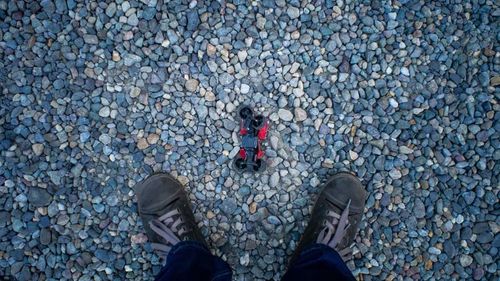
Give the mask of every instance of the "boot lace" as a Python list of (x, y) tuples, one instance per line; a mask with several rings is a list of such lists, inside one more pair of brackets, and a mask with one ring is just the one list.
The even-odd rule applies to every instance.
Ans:
[(157, 219), (152, 220), (149, 224), (152, 230), (161, 237), (167, 243), (151, 243), (152, 248), (157, 252), (159, 256), (165, 258), (172, 247), (176, 244), (180, 242), (179, 236), (184, 234), (189, 231), (184, 227), (184, 223), (180, 215), (180, 213), (177, 209), (166, 213), (162, 216)]
[(316, 242), (326, 245), (336, 250), (342, 258), (345, 261), (349, 260), (352, 255), (352, 250), (350, 246), (343, 249), (338, 249), (339, 245), (346, 233), (346, 232), (350, 225), (348, 219), (351, 200), (350, 199), (346, 207), (340, 215), (332, 211), (328, 211), (326, 216), (327, 218), (324, 223), (325, 228), (319, 233), (318, 237)]

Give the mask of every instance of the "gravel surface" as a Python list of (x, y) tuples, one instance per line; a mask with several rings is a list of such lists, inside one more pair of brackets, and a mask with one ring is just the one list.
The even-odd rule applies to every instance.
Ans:
[[(498, 279), (500, 237), (499, 232), (500, 87), (499, 6), (492, 0), (467, 1), (367, 0), (312, 1), (285, 0), (183, 1), (142, 0), (90, 1), (74, 0), (0, 1), (0, 277), (21, 280), (151, 280), (162, 266), (146, 241), (131, 187), (154, 171), (169, 171), (187, 186), (195, 208), (195, 214), (211, 248), (233, 266), (235, 280), (279, 280), (305, 227), (321, 183), (337, 171), (351, 170), (363, 181), (369, 193), (351, 267), (362, 280), (489, 280)], [(230, 161), (238, 151), (236, 108), (245, 103), (270, 116), (272, 128), (267, 151), (269, 169), (260, 176), (240, 175), (231, 169)]]

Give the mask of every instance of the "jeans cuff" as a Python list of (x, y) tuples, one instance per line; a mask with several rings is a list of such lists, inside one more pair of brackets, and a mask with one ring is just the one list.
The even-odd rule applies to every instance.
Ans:
[(206, 253), (210, 254), (210, 252), (206, 246), (202, 243), (197, 241), (191, 240), (193, 241), (182, 241), (174, 245), (169, 252), (167, 256), (167, 261), (175, 256), (177, 252), (185, 250), (190, 248), (205, 252)]
[(327, 245), (320, 243), (314, 243), (304, 247), (303, 253), (318, 250), (324, 250), (328, 249), (336, 252), (335, 249), (334, 249)]
[(305, 247), (301, 252), (295, 262), (302, 260), (313, 254), (316, 254), (320, 252), (331, 252), (339, 258), (341, 259), (340, 256), (336, 250), (326, 245), (318, 243), (314, 243)]

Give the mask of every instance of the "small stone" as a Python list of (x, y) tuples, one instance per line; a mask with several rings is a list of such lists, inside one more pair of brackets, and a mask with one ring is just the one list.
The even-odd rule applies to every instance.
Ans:
[(51, 233), (50, 229), (46, 228), (42, 228), (40, 231), (40, 243), (43, 245), (49, 245), (51, 242)]
[(240, 62), (244, 62), (246, 59), (248, 55), (247, 51), (245, 50), (240, 50), (242, 51), (238, 51), (237, 55)]
[(348, 79), (349, 75), (348, 73), (340, 73), (338, 77), (338, 81), (340, 82), (344, 82)]
[(184, 112), (190, 112), (192, 108), (192, 107), (191, 103), (187, 102), (183, 102), (185, 103), (182, 103), (181, 108)]
[(399, 103), (394, 99), (393, 98), (389, 99), (389, 103), (393, 108), (397, 108), (399, 107)]
[(349, 153), (350, 158), (353, 162), (354, 161), (357, 159), (358, 159), (358, 153), (357, 153), (354, 151), (350, 150)]
[(101, 249), (96, 249), (98, 250), (94, 251), (94, 254), (96, 258), (103, 262), (110, 262), (114, 260), (114, 255), (111, 253), (105, 250)]
[(116, 62), (120, 61), (121, 59), (120, 55), (117, 51), (113, 51), (112, 56), (112, 60)]
[[(226, 107), (226, 112), (231, 113), (232, 113), (236, 108), (234, 104), (230, 102), (231, 103), (227, 103), (225, 109)], [(227, 124), (225, 123), (228, 121), (224, 121), (224, 124)], [(228, 129), (226, 126), (226, 125), (225, 126), (225, 128)], [(230, 130), (232, 130), (231, 128)]]
[(130, 223), (126, 220), (121, 220), (118, 225), (117, 229), (120, 231), (128, 231), (129, 229), (129, 227)]
[(485, 72), (480, 72), (478, 77), (479, 79), (480, 84), (484, 87), (488, 86), (489, 83), (490, 85), (490, 79), (489, 72), (487, 71), (483, 71)]
[(287, 12), (288, 16), (292, 19), (295, 19), (299, 17), (300, 15), (300, 10), (298, 8), (291, 6), (289, 6), (287, 10)]
[(41, 207), (48, 206), (52, 200), (52, 196), (44, 189), (35, 187), (30, 187), (28, 193), (28, 202), (31, 204), (35, 207)]
[(101, 134), (99, 137), (99, 141), (106, 145), (110, 144), (111, 142), (111, 137), (107, 134)]
[(267, 20), (266, 19), (266, 18), (258, 16), (257, 19), (257, 20), (256, 24), (257, 28), (261, 29), (265, 29), (265, 25)]
[(400, 179), (402, 176), (401, 172), (397, 169), (392, 169), (389, 173), (390, 177), (393, 179)]
[(60, 170), (62, 171), (48, 171), (47, 173), (51, 181), (56, 185), (60, 185), (61, 183), (62, 178), (64, 175), (64, 170)]
[(494, 87), (498, 86), (499, 84), (500, 86), (500, 76), (495, 76), (491, 78), (490, 81), (490, 85)]
[(250, 260), (249, 255), (248, 251), (247, 253), (246, 251), (244, 255), (240, 257), (240, 264), (243, 266), (248, 266)]
[(414, 214), (416, 218), (424, 218), (425, 216), (425, 211), (426, 209), (424, 203), (418, 198), (416, 198), (414, 203), (413, 214)]
[(195, 79), (187, 79), (185, 85), (186, 89), (191, 92), (195, 92), (198, 89), (199, 81)]
[(213, 214), (213, 212), (209, 210), (206, 215), (207, 218), (210, 219), (214, 218), (216, 216), (214, 212)]
[(441, 250), (437, 249), (439, 248), (434, 247), (430, 247), (428, 251), (430, 254), (437, 255), (441, 254)]
[(413, 153), (413, 149), (409, 148), (405, 146), (402, 146), (400, 148), (399, 147), (400, 153), (405, 154), (411, 154)]
[(306, 120), (307, 118), (307, 113), (304, 109), (300, 108), (296, 108), (294, 109), (295, 117), (296, 121), (300, 122)]
[(92, 45), (98, 44), (98, 39), (96, 35), (87, 34), (86, 33), (83, 37), (85, 43), (90, 44), (94, 44)]
[[(43, 9), (46, 14), (50, 15), (54, 13), (56, 8), (53, 2), (54, 1), (43, 0), (41, 2), (40, 0), (40, 5)], [(6, 10), (6, 8), (3, 9)]]
[(455, 256), (456, 252), (456, 250), (455, 246), (453, 242), (449, 240), (446, 240), (443, 245), (444, 247), (444, 251), (449, 257)]
[(216, 47), (210, 44), (207, 44), (207, 55), (209, 56), (213, 56), (215, 55), (217, 51)]
[(134, 34), (133, 33), (132, 31), (126, 31), (123, 37), (124, 42), (125, 41), (127, 41), (132, 39)]
[(312, 187), (316, 187), (318, 186), (320, 182), (318, 178), (317, 177), (313, 177), (312, 179), (311, 177), (310, 184)]
[(267, 220), (270, 224), (275, 225), (280, 225), (281, 223), (281, 222), (278, 217), (274, 216), (272, 216), (272, 215), (268, 217)]
[(110, 3), (106, 9), (105, 12), (108, 17), (113, 17), (117, 9), (117, 7), (115, 3)]
[(339, 71), (342, 73), (349, 73), (350, 71), (350, 64), (348, 58), (345, 56), (344, 56), (341, 63), (339, 67)]
[(433, 265), (433, 261), (429, 259), (425, 262), (424, 268), (429, 271), (430, 270), (432, 269)]
[[(484, 52), (485, 56), (490, 57), (495, 56), (496, 52), (492, 49), (489, 47), (488, 47), (484, 49)], [(497, 13), (500, 12), (500, 10), (497, 10)]]
[(195, 31), (197, 29), (200, 22), (200, 19), (198, 13), (196, 9), (192, 9), (194, 10), (190, 10), (186, 13), (187, 17), (187, 30), (191, 31)]
[(293, 115), (289, 110), (283, 109), (279, 109), (278, 112), (278, 116), (284, 121), (291, 121), (293, 119)]
[(137, 147), (141, 150), (143, 150), (149, 147), (149, 143), (148, 142), (145, 138), (140, 138), (142, 139), (139, 139), (137, 143)]
[(219, 82), (223, 85), (227, 85), (233, 82), (234, 78), (234, 77), (227, 73), (222, 73), (219, 77)]
[(149, 134), (147, 138), (148, 143), (152, 145), (152, 144), (156, 144), (157, 143), (159, 139), (159, 135), (157, 134)]
[(236, 210), (238, 205), (237, 204), (236, 200), (233, 198), (228, 198), (224, 200), (223, 201), (220, 207), (223, 212), (227, 215), (233, 215)]
[(127, 66), (131, 66), (142, 61), (142, 58), (140, 56), (133, 54), (127, 53), (124, 57), (124, 64)]
[(297, 97), (302, 97), (304, 94), (304, 90), (299, 88), (294, 88), (292, 92), (293, 92), (293, 94)]
[(241, 186), (238, 190), (239, 195), (243, 197), (245, 197), (251, 194), (251, 190), (249, 186), (248, 185), (245, 185)]
[(473, 260), (473, 258), (471, 256), (463, 254), (463, 255), (460, 256), (460, 263), (462, 267), (467, 267), (472, 264)]
[(139, 96), (141, 92), (141, 89), (138, 87), (132, 87), (130, 93), (130, 97), (135, 98)]
[(468, 205), (470, 205), (474, 202), (476, 195), (475, 193), (471, 191), (466, 191), (468, 192), (463, 192), (462, 195), (465, 201)]
[(393, 20), (389, 20), (386, 28), (388, 29), (386, 30), (392, 30), (396, 28), (399, 24), (397, 21)]
[(252, 202), (249, 206), (249, 210), (250, 214), (254, 214), (256, 212), (257, 206), (257, 202)]
[(277, 186), (279, 182), (280, 177), (278, 172), (274, 172), (270, 177), (269, 182), (269, 187), (273, 188)]
[(139, 24), (139, 20), (136, 14), (137, 13), (133, 13), (128, 17), (127, 21), (127, 25), (128, 24), (132, 26), (137, 26)]
[(243, 94), (247, 94), (249, 92), (250, 88), (250, 86), (246, 84), (241, 84), (240, 91)]
[(0, 212), (0, 227), (4, 227), (11, 222), (11, 216), (9, 212), (1, 211)]
[(210, 102), (212, 102), (216, 100), (216, 98), (213, 92), (207, 92), (205, 95), (205, 99)]
[(147, 240), (148, 240), (146, 235), (142, 233), (139, 233), (139, 234), (131, 236), (131, 240), (132, 244), (143, 244), (147, 242)]
[(106, 207), (102, 204), (93, 204), (93, 206), (92, 206), (94, 210), (98, 213), (100, 213), (104, 212), (105, 208)]
[(270, 143), (273, 150), (278, 150), (279, 143), (279, 139), (278, 137), (273, 135), (273, 136), (270, 137)]
[(119, 201), (118, 197), (114, 194), (111, 195), (106, 198), (106, 203), (110, 206), (112, 207), (117, 205)]
[(36, 143), (32, 145), (32, 149), (34, 153), (36, 156), (40, 156), (43, 152), (44, 148), (44, 144), (40, 143)]
[(474, 280), (482, 280), (484, 276), (485, 272), (483, 268), (482, 268), (479, 267), (474, 270), (473, 275)]
[(62, 225), (62, 226), (66, 225), (69, 221), (70, 220), (69, 216), (65, 214), (60, 214), (62, 215), (58, 216), (56, 224), (57, 223), (58, 225)]
[(408, 76), (410, 75), (409, 70), (407, 67), (402, 67), (401, 70), (401, 74), (406, 75), (404, 76)]
[(128, 1), (124, 1), (121, 5), (123, 13), (125, 13), (129, 10), (131, 6), (129, 2)]
[(104, 117), (105, 118), (110, 116), (110, 112), (111, 112), (110, 108), (106, 106), (102, 107), (99, 111), (99, 113), (98, 113), (100, 117)]

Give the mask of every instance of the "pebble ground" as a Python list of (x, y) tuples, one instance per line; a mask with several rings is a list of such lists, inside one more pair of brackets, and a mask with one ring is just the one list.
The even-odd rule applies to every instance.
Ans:
[[(500, 6), (493, 0), (453, 1), (384, 0), (292, 1), (182, 1), (142, 0), (88, 1), (76, 0), (0, 1), (0, 276), (8, 280), (152, 280), (162, 266), (146, 242), (132, 187), (154, 171), (169, 171), (187, 186), (195, 209), (196, 217), (213, 251), (227, 260), (234, 270), (234, 280), (279, 280), (309, 218), (311, 207), (322, 183), (336, 171), (352, 171), (361, 179), (369, 194), (351, 265), (359, 280), (498, 280), (500, 237), (499, 233), (500, 85)], [(270, 117), (272, 127), (267, 146), (268, 170), (259, 176), (238, 174), (229, 166), (238, 149), (236, 108), (246, 103)]]

